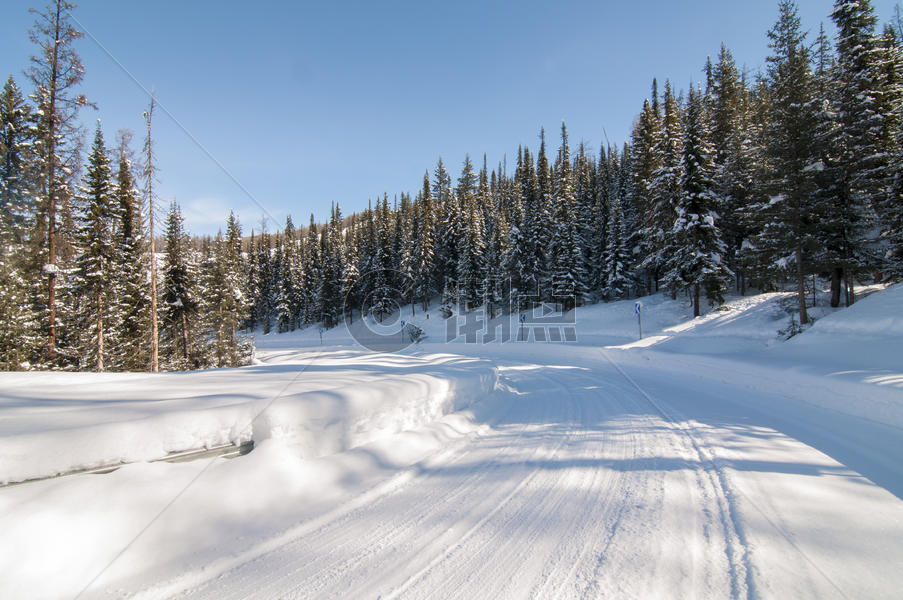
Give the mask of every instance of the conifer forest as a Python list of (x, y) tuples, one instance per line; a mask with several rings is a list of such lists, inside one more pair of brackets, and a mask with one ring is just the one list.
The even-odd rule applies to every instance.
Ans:
[(234, 215), (224, 215), (222, 234), (189, 237), (178, 204), (163, 206), (152, 190), (157, 179), (152, 100), (135, 112), (144, 112), (146, 129), (108, 139), (100, 126), (85, 132), (78, 119), (104, 102), (81, 88), (84, 69), (76, 47), (82, 34), (69, 17), (75, 6), (56, 0), (35, 12), (32, 61), (19, 77), (9, 74), (0, 97), (0, 370), (53, 369), (111, 371), (178, 370), (243, 365), (251, 359), (250, 331), (284, 332), (312, 326), (329, 329), (348, 319), (381, 318), (401, 308), (416, 312), (440, 305), (445, 315), (482, 308), (492, 315), (521, 310), (543, 301), (565, 308), (661, 292), (690, 299), (698, 316), (702, 301), (717, 306), (728, 292), (791, 290), (798, 296), (798, 323), (805, 325), (814, 285), (830, 288), (832, 306), (853, 304), (859, 284), (899, 280), (903, 273), (903, 55), (899, 20), (881, 27), (869, 0), (836, 0), (829, 15), (837, 36), (804, 34), (794, 1), (781, 0), (767, 38), (771, 54), (758, 73), (744, 74), (726, 45), (701, 63), (700, 83), (682, 90), (650, 73), (650, 96), (640, 104), (629, 141), (591, 153), (583, 142), (574, 144), (564, 123), (553, 132), (541, 130), (537, 147), (512, 148), (512, 164), (487, 164), (486, 158), (459, 157), (449, 163), (424, 157), (425, 173), (409, 192), (372, 198), (365, 210), (344, 214), (336, 204), (327, 223), (287, 221), (271, 231), (244, 229)]

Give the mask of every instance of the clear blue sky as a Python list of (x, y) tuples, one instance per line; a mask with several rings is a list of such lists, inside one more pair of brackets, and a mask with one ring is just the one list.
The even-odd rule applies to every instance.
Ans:
[[(158, 0), (151, 2), (84, 0), (74, 13), (79, 22), (147, 88), (154, 87), (160, 103), (265, 207), (281, 227), (287, 213), (303, 225), (312, 211), (320, 222), (328, 217), (330, 202), (338, 201), (345, 214), (365, 208), (369, 198), (419, 189), (425, 168), (431, 172), (440, 154), (456, 179), (466, 152), (479, 164), (485, 151), (492, 168), (507, 154), (510, 171), (519, 143), (536, 148), (541, 125), (549, 132), (551, 149), (557, 148), (559, 123), (566, 121), (573, 144), (583, 139), (595, 153), (606, 137), (618, 145), (625, 140), (655, 77), (683, 89), (700, 80), (706, 55), (715, 56), (724, 41), (740, 65), (755, 73), (768, 53), (766, 33), (777, 17), (777, 0), (532, 1), (276, 2)], [(178, 200), (192, 233), (215, 233), (233, 207), (247, 232), (260, 229), (261, 209), (161, 110), (154, 115), (162, 203)], [(90, 131), (99, 117), (110, 144), (120, 128), (134, 129), (139, 149), (148, 97), (93, 41), (86, 37), (77, 46), (87, 70), (83, 90), (100, 109), (81, 114)], [(22, 88), (29, 89), (23, 73), (33, 50), (27, 35), (38, 0), (6, 0), (0, 12), (0, 75), (13, 74)], [(832, 0), (799, 1), (804, 27), (816, 35), (821, 21), (833, 32), (829, 17)], [(882, 22), (891, 18), (896, 0), (873, 0)]]

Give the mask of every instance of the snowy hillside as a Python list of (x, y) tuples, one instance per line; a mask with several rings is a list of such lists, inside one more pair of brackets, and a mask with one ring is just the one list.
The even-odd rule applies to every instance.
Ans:
[[(509, 343), (470, 343), (434, 311), (389, 320), (380, 331), (403, 340), (400, 319), (424, 329), (426, 340), (394, 353), (371, 353), (360, 329), (308, 330), (258, 337), (256, 364), (239, 369), (168, 374), (0, 373), (0, 482), (15, 482), (95, 466), (125, 464), (111, 474), (73, 475), (0, 487), (0, 598), (142, 597), (253, 598), (445, 597), (542, 598), (622, 597), (893, 598), (903, 583), (903, 381), (903, 286), (897, 285), (818, 319), (812, 328), (786, 342), (780, 332), (790, 324), (782, 293), (733, 299), (722, 308), (692, 320), (688, 304), (658, 296), (642, 299), (643, 340), (632, 301), (590, 306), (547, 320), (514, 319)], [(254, 450), (245, 456), (177, 463), (147, 462), (174, 452), (254, 439)], [(574, 329), (577, 341), (552, 343), (552, 329)]]

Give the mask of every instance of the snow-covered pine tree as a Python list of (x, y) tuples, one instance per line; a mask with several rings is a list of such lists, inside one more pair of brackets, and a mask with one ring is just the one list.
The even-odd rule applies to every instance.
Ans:
[(358, 224), (356, 215), (352, 214), (349, 218), (347, 230), (343, 240), (345, 246), (344, 255), (345, 259), (342, 275), (342, 293), (343, 311), (353, 323), (353, 311), (360, 306), (360, 273), (358, 265), (360, 264), (359, 247), (357, 241), (360, 228)]
[(458, 236), (462, 228), (460, 223), (461, 217), (457, 199), (451, 187), (451, 178), (440, 157), (435, 168), (432, 186), (432, 194), (435, 204), (437, 219), (435, 246), (435, 256), (436, 274), (435, 285), (439, 290), (455, 289), (455, 279), (458, 260), (457, 251), (459, 245)]
[(196, 326), (195, 320), (198, 308), (197, 275), (191, 256), (190, 239), (184, 228), (184, 222), (179, 205), (172, 202), (165, 224), (165, 264), (162, 281), (162, 314), (160, 334), (160, 343), (161, 358), (169, 369), (182, 370), (194, 368), (202, 359), (197, 353)]
[[(256, 302), (253, 309), (255, 313), (255, 320), (260, 326), (263, 334), (270, 334), (279, 281), (279, 268), (274, 256), (270, 234), (263, 228), (258, 239), (254, 251), (260, 273), (259, 278), (259, 290), (256, 296)], [(287, 219), (287, 228), (290, 224), (290, 215)]]
[(278, 280), (278, 286), (275, 290), (275, 300), (273, 308), (275, 315), (277, 331), (281, 333), (295, 330), (299, 325), (297, 301), (298, 291), (295, 287), (297, 283), (293, 275), (298, 269), (297, 264), (298, 256), (296, 249), (295, 229), (290, 216), (287, 216), (286, 223), (281, 240), (279, 241), (276, 256), (280, 276)]
[(402, 193), (400, 205), (395, 212), (394, 243), (394, 254), (396, 258), (396, 275), (397, 279), (395, 286), (399, 294), (404, 296), (400, 300), (411, 305), (412, 318), (415, 314), (415, 304), (414, 273), (415, 231), (414, 206), (408, 193)]
[[(304, 260), (301, 266), (300, 305), (303, 317), (303, 323), (308, 324), (318, 323), (321, 319), (318, 300), (321, 277), (322, 259), (320, 249), (320, 237), (318, 228), (313, 214), (311, 213), (307, 235), (304, 244)], [(283, 269), (283, 279), (287, 275)]]
[(26, 259), (30, 232), (34, 227), (34, 198), (36, 186), (33, 155), (33, 131), (31, 111), (11, 76), (0, 93), (0, 323), (5, 324), (0, 330), (0, 370), (10, 370), (29, 367), (40, 351), (40, 325), (32, 298), (38, 290), (38, 270), (31, 267)]
[(420, 299), (422, 310), (428, 310), (430, 299), (436, 292), (435, 281), (435, 212), (428, 173), (424, 173), (423, 186), (417, 204), (418, 219), (419, 223), (417, 240), (415, 245), (413, 259), (413, 285), (415, 297)]
[(138, 371), (147, 369), (150, 362), (150, 338), (151, 328), (149, 308), (149, 290), (146, 285), (147, 277), (146, 242), (144, 234), (140, 200), (131, 163), (129, 146), (130, 132), (123, 132), (120, 136), (117, 170), (114, 193), (118, 220), (114, 228), (113, 280), (114, 288), (111, 309), (113, 318), (111, 356), (114, 367), (121, 370)]
[(246, 281), (245, 295), (249, 303), (248, 318), (243, 326), (252, 331), (256, 329), (258, 322), (260, 295), (262, 288), (261, 265), (258, 253), (256, 251), (258, 242), (256, 236), (255, 230), (252, 229), (248, 243), (248, 261), (247, 259), (248, 271)]
[(681, 187), (682, 191), (676, 209), (676, 219), (672, 229), (677, 249), (668, 264), (670, 273), (668, 280), (678, 282), (691, 291), (695, 317), (700, 315), (700, 290), (704, 288), (709, 304), (724, 303), (723, 295), (732, 274), (725, 264), (724, 259), (726, 249), (717, 225), (717, 208), (719, 204), (713, 179), (712, 150), (702, 93), (691, 87), (688, 99), (685, 117), (685, 135)]
[(600, 288), (602, 298), (607, 301), (625, 298), (629, 295), (633, 282), (630, 275), (631, 253), (629, 249), (630, 237), (626, 206), (628, 199), (622, 181), (631, 174), (629, 167), (625, 167), (616, 149), (609, 147), (607, 153), (603, 180), (607, 187), (604, 192), (605, 204), (607, 211), (604, 220), (606, 229), (604, 239), (605, 246), (603, 255)]
[(340, 209), (335, 204), (331, 209), (330, 221), (321, 239), (322, 267), (319, 294), (319, 302), (323, 325), (327, 329), (333, 327), (339, 323), (342, 310), (342, 277), (344, 265), (344, 248), (341, 235), (342, 221)]
[(582, 303), (584, 291), (582, 284), (585, 278), (585, 272), (579, 235), (573, 177), (566, 126), (562, 122), (561, 135), (561, 145), (556, 163), (553, 186), (552, 236), (549, 245), (549, 268), (552, 299), (562, 304), (564, 310), (569, 310)]
[(795, 3), (790, 0), (782, 0), (779, 6), (779, 20), (768, 33), (773, 54), (769, 55), (769, 115), (766, 126), (767, 196), (755, 210), (759, 219), (757, 235), (751, 240), (750, 251), (756, 254), (760, 271), (756, 276), (761, 280), (783, 273), (792, 274), (796, 284), (801, 325), (808, 323), (804, 278), (810, 273), (810, 256), (818, 247), (817, 211), (813, 205), (819, 163), (816, 126), (817, 122), (809, 55)]
[(540, 130), (540, 147), (536, 163), (536, 194), (532, 217), (531, 234), (534, 240), (532, 244), (535, 253), (536, 279), (541, 300), (552, 300), (552, 287), (550, 277), (550, 256), (547, 249), (552, 237), (553, 230), (552, 221), (552, 212), (554, 205), (552, 171), (547, 157), (545, 141), (544, 128)]
[(746, 125), (744, 100), (745, 92), (741, 77), (730, 51), (722, 43), (717, 62), (713, 65), (710, 115), (711, 129), (713, 173), (714, 182), (718, 203), (716, 210), (719, 216), (718, 225), (728, 250), (724, 258), (726, 265), (737, 274), (737, 288), (741, 288), (739, 261), (739, 251), (747, 234), (743, 215), (748, 208), (752, 181), (750, 146)]
[(110, 346), (105, 344), (110, 334), (111, 326), (111, 305), (113, 301), (114, 269), (113, 261), (116, 250), (113, 233), (114, 224), (119, 218), (112, 177), (112, 169), (99, 122), (98, 121), (83, 183), (79, 188), (77, 197), (78, 215), (78, 228), (77, 241), (81, 251), (76, 260), (73, 288), (77, 301), (78, 329), (82, 338), (78, 350), (78, 366), (103, 372), (110, 353)]
[[(632, 135), (632, 145), (634, 157), (631, 170), (633, 179), (634, 199), (638, 213), (644, 217), (642, 225), (637, 229), (636, 245), (641, 256), (639, 263), (643, 265), (645, 257), (652, 255), (655, 251), (654, 241), (656, 232), (654, 223), (647, 218), (655, 213), (655, 201), (652, 184), (656, 173), (661, 166), (661, 115), (652, 107), (658, 105), (657, 101), (651, 102), (646, 99)], [(655, 288), (658, 265), (653, 261), (649, 261), (642, 269), (646, 287), (651, 293)], [(653, 95), (657, 97), (657, 84), (653, 83)]]
[(18, 244), (24, 244), (29, 231), (36, 207), (34, 202), (35, 184), (33, 145), (34, 137), (33, 116), (29, 107), (11, 75), (4, 85), (0, 98), (0, 229), (0, 235), (4, 235)]
[[(651, 200), (651, 211), (644, 216), (647, 224), (643, 229), (641, 236), (650, 247), (650, 253), (640, 262), (641, 267), (651, 271), (656, 279), (656, 288), (660, 277), (668, 273), (665, 265), (669, 264), (676, 250), (676, 241), (672, 235), (683, 177), (683, 157), (684, 139), (682, 110), (673, 92), (670, 82), (666, 80), (663, 101), (663, 114), (661, 134), (657, 151), (659, 166), (653, 173), (648, 192)], [(680, 283), (666, 278), (665, 283), (674, 295)]]
[(839, 185), (834, 217), (840, 219), (844, 244), (840, 268), (844, 270), (848, 304), (854, 300), (853, 282), (856, 274), (868, 260), (865, 255), (874, 224), (875, 208), (885, 196), (889, 184), (888, 171), (894, 140), (885, 122), (890, 116), (883, 97), (886, 92), (885, 78), (882, 73), (884, 59), (875, 30), (877, 18), (869, 0), (836, 0), (831, 16), (837, 28), (837, 55), (835, 101), (839, 125), (835, 141), (838, 153), (836, 176)]
[(207, 283), (204, 296), (206, 304), (206, 325), (205, 330), (209, 331), (212, 338), (214, 365), (218, 367), (233, 367), (246, 364), (250, 357), (251, 350), (249, 342), (239, 335), (239, 330), (246, 317), (248, 305), (244, 294), (246, 271), (242, 255), (241, 227), (234, 213), (230, 211), (224, 236), (218, 234), (214, 241), (212, 249), (212, 260), (205, 261), (206, 271), (204, 279)]
[(602, 144), (596, 169), (594, 192), (594, 199), (593, 228), (591, 241), (593, 252), (597, 259), (590, 274), (590, 285), (600, 299), (604, 298), (606, 282), (606, 256), (609, 228), (608, 224), (609, 216), (612, 176), (606, 146)]
[(598, 267), (600, 258), (595, 251), (595, 246), (593, 242), (595, 223), (595, 163), (589, 154), (585, 143), (581, 141), (574, 162), (574, 188), (576, 203), (576, 213), (578, 238), (583, 268), (582, 279), (579, 283), (585, 294), (592, 293), (592, 275)]
[(369, 314), (381, 322), (384, 317), (390, 314), (394, 309), (395, 291), (392, 286), (394, 258), (392, 254), (392, 234), (391, 213), (389, 208), (387, 195), (384, 194), (382, 201), (377, 205), (376, 214), (376, 243), (371, 272), (372, 288), (369, 298)]
[(83, 80), (84, 68), (73, 44), (83, 35), (71, 22), (71, 12), (76, 6), (64, 0), (54, 0), (42, 11), (35, 11), (36, 21), (30, 32), (30, 40), (38, 47), (27, 74), (35, 87), (34, 97), (38, 118), (36, 139), (37, 167), (40, 173), (38, 230), (33, 239), (44, 242), (40, 248), (41, 270), (47, 279), (45, 308), (46, 358), (50, 365), (56, 361), (58, 329), (57, 302), (57, 277), (67, 266), (58, 264), (59, 259), (65, 259), (67, 241), (61, 233), (71, 216), (66, 214), (71, 195), (71, 176), (78, 171), (77, 158), (77, 110), (88, 103), (83, 95), (74, 94), (75, 89)]
[[(486, 269), (484, 282), (482, 286), (484, 294), (484, 302), (490, 318), (494, 318), (503, 308), (508, 299), (509, 292), (506, 271), (506, 258), (510, 253), (510, 229), (507, 219), (507, 208), (504, 202), (500, 200), (493, 214), (490, 236), (486, 247), (485, 258)], [(500, 195), (504, 193), (504, 184), (499, 191)]]
[(890, 153), (890, 159), (888, 175), (889, 191), (876, 202), (881, 226), (880, 235), (882, 239), (882, 266), (885, 276), (897, 279), (903, 278), (903, 125), (903, 64), (903, 42), (896, 28), (887, 24), (881, 42), (884, 67), (882, 71), (885, 87), (881, 112), (885, 116), (884, 125), (893, 139), (893, 149)]
[(471, 310), (481, 303), (483, 295), (482, 285), (484, 281), (484, 241), (482, 212), (477, 205), (476, 188), (477, 177), (474, 172), (469, 156), (465, 156), (465, 160), (456, 190), (456, 196), (461, 214), (460, 229), (456, 237), (458, 242), (456, 273), (457, 295), (465, 310)]

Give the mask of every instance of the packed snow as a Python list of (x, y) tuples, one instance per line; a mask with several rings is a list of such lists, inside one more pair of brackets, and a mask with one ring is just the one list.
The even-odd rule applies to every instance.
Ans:
[[(895, 598), (903, 581), (903, 378), (903, 284), (872, 293), (848, 309), (817, 308), (815, 325), (788, 340), (790, 296), (772, 293), (736, 298), (694, 320), (688, 301), (657, 295), (642, 299), (642, 340), (633, 300), (584, 307), (527, 336), (528, 342), (465, 343), (467, 335), (452, 336), (437, 310), (396, 316), (425, 330), (427, 340), (394, 353), (372, 352), (342, 326), (319, 334), (316, 327), (284, 335), (258, 336), (256, 364), (238, 369), (162, 374), (0, 373), (0, 482), (23, 482), (0, 488), (0, 598), (169, 598), (536, 597)], [(215, 458), (179, 463), (149, 462), (173, 452), (249, 440), (256, 442), (252, 453), (233, 459)], [(551, 343), (554, 328), (576, 329), (576, 343)], [(122, 465), (112, 473), (50, 476), (103, 465)]]

